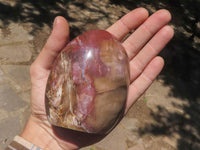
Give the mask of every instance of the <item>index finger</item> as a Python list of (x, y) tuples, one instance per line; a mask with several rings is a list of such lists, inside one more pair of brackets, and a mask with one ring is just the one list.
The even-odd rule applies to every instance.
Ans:
[(138, 8), (130, 12), (124, 16), (119, 20), (107, 29), (107, 31), (111, 33), (115, 38), (119, 40), (119, 41), (123, 39), (123, 37), (129, 33), (131, 31), (139, 26), (147, 19), (149, 15), (148, 11), (144, 8)]

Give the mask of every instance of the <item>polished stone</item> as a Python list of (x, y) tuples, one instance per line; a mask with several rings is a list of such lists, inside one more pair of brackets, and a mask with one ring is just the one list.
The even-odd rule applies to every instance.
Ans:
[(63, 49), (54, 62), (48, 81), (46, 92), (46, 108), (48, 119), (53, 125), (91, 133), (108, 133), (119, 121), (124, 112), (129, 83), (129, 68), (128, 57), (123, 47), (109, 32), (102, 30), (91, 30), (80, 35), (73, 40)]

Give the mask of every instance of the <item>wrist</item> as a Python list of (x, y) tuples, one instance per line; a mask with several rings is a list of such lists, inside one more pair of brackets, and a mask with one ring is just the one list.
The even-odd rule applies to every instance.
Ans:
[(54, 137), (50, 134), (51, 130), (51, 129), (48, 124), (48, 122), (47, 121), (45, 126), (45, 123), (38, 123), (40, 122), (36, 118), (31, 115), (28, 121), (26, 126), (20, 136), (26, 140), (39, 147), (43, 149), (47, 149), (51, 150), (55, 149), (57, 150), (61, 149), (61, 148), (57, 142), (56, 143), (55, 137)]

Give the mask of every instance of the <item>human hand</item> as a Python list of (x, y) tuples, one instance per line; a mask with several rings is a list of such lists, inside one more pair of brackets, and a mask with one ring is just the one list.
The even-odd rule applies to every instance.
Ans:
[[(145, 91), (151, 84), (163, 68), (164, 62), (162, 58), (157, 55), (170, 40), (173, 36), (173, 29), (166, 25), (171, 19), (171, 16), (169, 12), (165, 10), (159, 10), (148, 18), (148, 12), (143, 8), (139, 8), (132, 11), (123, 17), (106, 30), (109, 32), (120, 41), (132, 30), (137, 29), (122, 43), (129, 57), (130, 73), (130, 77), (131, 81), (129, 89), (125, 112), (125, 114), (128, 110)], [(21, 136), (38, 146), (44, 149), (75, 149), (92, 144), (103, 138), (103, 136), (78, 132), (53, 126), (52, 127), (47, 120), (44, 101), (46, 84), (54, 60), (58, 54), (67, 44), (69, 37), (69, 28), (66, 20), (62, 17), (57, 17), (54, 22), (53, 30), (47, 42), (39, 55), (32, 65), (30, 70), (32, 87), (31, 96), (31, 104), (32, 112), (29, 120)]]

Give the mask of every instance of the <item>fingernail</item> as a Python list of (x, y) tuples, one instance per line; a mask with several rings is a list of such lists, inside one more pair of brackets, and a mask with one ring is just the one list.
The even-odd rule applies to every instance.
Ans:
[(58, 21), (58, 20), (57, 16), (54, 20), (53, 27), (54, 28)]

